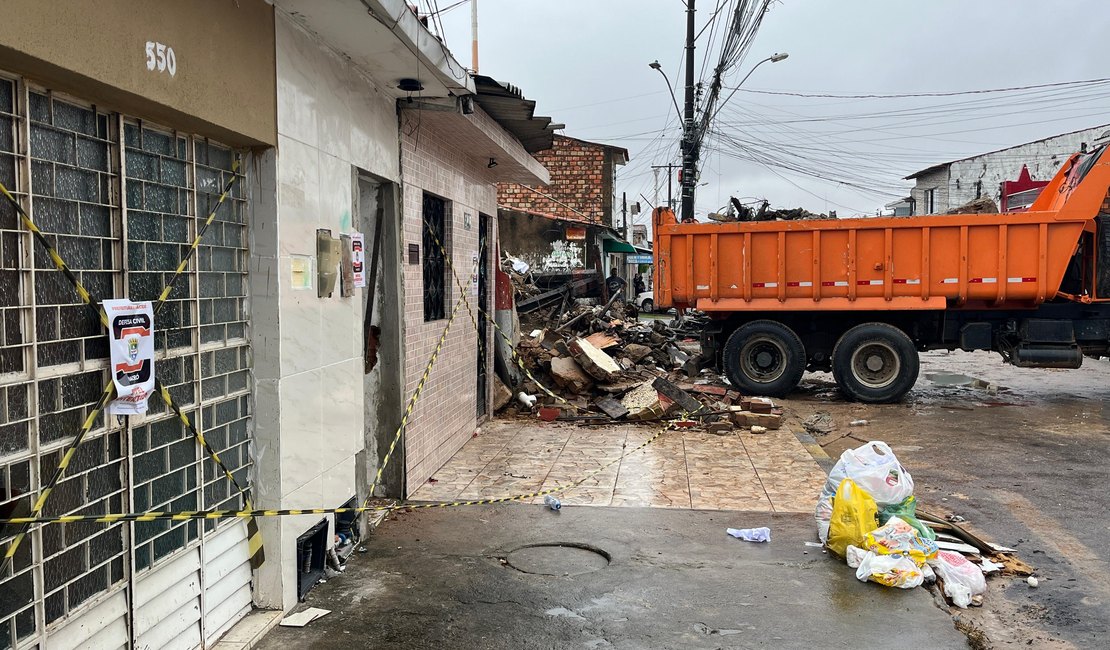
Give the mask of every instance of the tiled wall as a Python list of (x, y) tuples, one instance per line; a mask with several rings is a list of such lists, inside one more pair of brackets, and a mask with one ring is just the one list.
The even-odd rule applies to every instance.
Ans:
[[(425, 190), (448, 201), (447, 225), (449, 254), (477, 318), (477, 307), (471, 281), (474, 255), (478, 252), (479, 213), (490, 215), (490, 246), (496, 237), (496, 193), (491, 172), (463, 148), (459, 137), (436, 120), (422, 119), (418, 111), (403, 111), (401, 121), (403, 182), (403, 249), (414, 243), (422, 247), (422, 197)], [(476, 331), (465, 306), (460, 308), (416, 406), (406, 432), (407, 494), (416, 490), (470, 438), (476, 429), (477, 369)], [(404, 261), (405, 329), (405, 398), (413, 394), (449, 320), (424, 322), (422, 265), (408, 263), (407, 255)], [(448, 319), (459, 299), (460, 291), (448, 267), (446, 274)], [(469, 230), (465, 225), (465, 213), (471, 214)], [(495, 259), (495, 249), (486, 259)]]
[[(340, 297), (338, 285), (331, 298), (317, 298), (314, 271), (312, 289), (293, 290), (291, 268), (294, 255), (315, 258), (317, 228), (329, 228), (334, 236), (361, 229), (351, 189), (356, 167), (389, 179), (399, 178), (397, 118), (394, 100), (279, 12), (277, 18), (278, 146), (270, 174), (276, 175), (276, 204), (269, 219), (256, 219), (252, 255), (252, 304), (265, 315), (255, 320), (256, 397), (259, 506), (264, 507), (337, 507), (356, 493), (356, 471), (356, 456), (364, 447), (364, 412), (362, 338), (363, 292), (357, 289), (352, 297)], [(321, 518), (305, 516), (265, 520), (263, 532), (267, 547), (267, 562), (260, 573), (256, 596), (261, 604), (288, 609), (296, 603), (295, 538)], [(264, 196), (268, 190), (263, 179), (257, 192)]]

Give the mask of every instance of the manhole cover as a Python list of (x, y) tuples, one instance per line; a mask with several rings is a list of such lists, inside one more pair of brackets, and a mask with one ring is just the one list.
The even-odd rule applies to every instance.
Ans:
[(508, 565), (524, 573), (560, 576), (584, 574), (607, 567), (611, 561), (610, 554), (599, 548), (587, 544), (563, 542), (531, 545), (519, 548), (510, 552), (505, 559)]

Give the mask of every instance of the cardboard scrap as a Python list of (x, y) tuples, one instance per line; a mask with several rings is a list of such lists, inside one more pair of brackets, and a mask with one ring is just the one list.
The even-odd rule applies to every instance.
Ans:
[(287, 627), (304, 627), (313, 621), (324, 616), (331, 613), (331, 610), (322, 609), (320, 608), (310, 607), (297, 613), (287, 616), (280, 621), (279, 625)]

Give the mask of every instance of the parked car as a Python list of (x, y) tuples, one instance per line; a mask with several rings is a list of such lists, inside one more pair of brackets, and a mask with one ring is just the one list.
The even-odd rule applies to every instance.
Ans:
[(634, 303), (638, 310), (641, 312), (651, 313), (655, 311), (655, 305), (653, 291), (647, 291), (639, 294), (635, 298)]

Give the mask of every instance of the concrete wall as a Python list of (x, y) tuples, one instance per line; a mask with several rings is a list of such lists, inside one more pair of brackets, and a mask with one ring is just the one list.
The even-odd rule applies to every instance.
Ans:
[(1103, 126), (1042, 140), (952, 163), (950, 170), (948, 209), (955, 208), (976, 198), (977, 184), (981, 187), (981, 195), (993, 199), (997, 204), (1000, 199), (1000, 186), (1003, 181), (1017, 180), (1023, 165), (1027, 166), (1032, 180), (1050, 180), (1069, 156), (1078, 151), (1084, 143), (1089, 145), (1108, 130), (1110, 126)]
[[(393, 100), (341, 58), (279, 12), (276, 23), (278, 114), (276, 155), (260, 163), (259, 176), (273, 178), (277, 199), (269, 207), (260, 201), (255, 209), (274, 213), (268, 218), (257, 214), (253, 223), (252, 299), (256, 369), (256, 453), (258, 457), (258, 500), (261, 507), (337, 507), (354, 495), (367, 469), (355, 460), (365, 456), (365, 409), (362, 323), (364, 290), (356, 289), (353, 297), (341, 297), (338, 287), (331, 298), (317, 297), (315, 273), (311, 290), (292, 289), (293, 259), (314, 260), (316, 229), (327, 228), (335, 235), (368, 229), (359, 210), (358, 168), (389, 181), (400, 177), (396, 106)], [(295, 538), (319, 520), (320, 516), (266, 518), (263, 530), (268, 556), (257, 581), (256, 597), (262, 606), (289, 608), (296, 604)], [(274, 190), (261, 186), (261, 196)]]
[(1000, 183), (1018, 179), (1023, 166), (1027, 166), (1032, 180), (1050, 180), (1069, 155), (1079, 151), (1084, 143), (1090, 145), (1110, 129), (1110, 124), (1053, 137), (953, 162), (944, 168), (918, 177), (910, 195), (916, 200), (915, 215), (926, 214), (924, 200), (925, 191), (933, 187), (937, 188), (935, 213), (943, 213), (982, 196), (1000, 202)]
[[(275, 144), (274, 9), (262, 0), (192, 0), (188, 2), (153, 2), (138, 0), (99, 0), (94, 3), (69, 1), (9, 0), (4, 3), (0, 31), (0, 65), (56, 90), (63, 90), (114, 109), (207, 135), (233, 145)], [(147, 68), (147, 41), (173, 48), (174, 71), (159, 69), (156, 54), (154, 71)]]
[[(533, 273), (552, 272), (565, 272), (583, 269), (601, 269), (601, 244), (598, 227), (587, 224), (563, 221), (517, 211), (501, 209), (498, 213), (500, 239), (502, 251), (528, 263)], [(586, 239), (567, 239), (567, 228), (586, 230)]]
[[(464, 140), (450, 124), (419, 110), (402, 111), (403, 225), (403, 251), (411, 244), (419, 246), (422, 255), (422, 205), (424, 191), (448, 200), (446, 220), (449, 255), (477, 318), (475, 294), (472, 282), (473, 260), (478, 251), (478, 214), (491, 215), (491, 246), (497, 241), (495, 171), (487, 169), (484, 161), (471, 156)], [(477, 425), (477, 372), (476, 329), (465, 307), (459, 310), (415, 408), (405, 434), (407, 494), (418, 488), (472, 436)], [(407, 256), (403, 261), (405, 308), (405, 399), (415, 391), (449, 319), (424, 322), (423, 265), (409, 263)], [(461, 292), (448, 268), (446, 312), (449, 318)], [(474, 116), (501, 139), (504, 131), (479, 110)], [(471, 116), (455, 116), (460, 120)]]
[(926, 209), (925, 194), (930, 189), (935, 189), (935, 204), (931, 214), (943, 213), (947, 209), (949, 188), (948, 180), (949, 170), (947, 166), (916, 178), (916, 186), (911, 190), (910, 194), (914, 201), (916, 215), (930, 214)]

